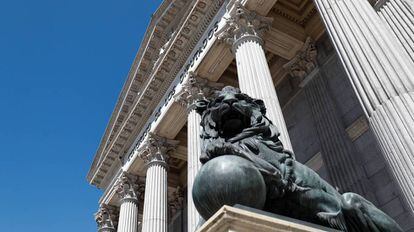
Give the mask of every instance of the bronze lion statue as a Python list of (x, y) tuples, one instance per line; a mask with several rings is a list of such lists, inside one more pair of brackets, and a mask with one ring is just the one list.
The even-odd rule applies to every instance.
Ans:
[[(296, 161), (292, 152), (284, 149), (283, 145), (279, 139), (279, 131), (266, 116), (266, 109), (262, 100), (254, 99), (232, 87), (226, 87), (221, 91), (217, 92), (216, 97), (210, 100), (199, 100), (196, 104), (196, 111), (202, 115), (201, 125), (203, 129), (201, 134), (202, 146), (202, 154), (200, 161), (206, 164), (217, 157), (232, 155), (240, 157), (252, 163), (263, 177), (266, 188), (264, 210), (286, 216), (326, 226), (344, 231), (402, 231), (398, 224), (391, 218), (360, 195), (353, 193), (347, 193), (341, 194), (311, 169)], [(198, 210), (208, 206), (195, 202)], [(197, 194), (193, 187), (193, 198)]]

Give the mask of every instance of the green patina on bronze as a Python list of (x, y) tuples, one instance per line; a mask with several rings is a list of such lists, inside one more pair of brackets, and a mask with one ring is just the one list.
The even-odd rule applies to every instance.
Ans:
[[(232, 87), (225, 87), (222, 91), (217, 93), (217, 98), (210, 100), (201, 100), (196, 103), (196, 109), (202, 116), (202, 154), (200, 161), (204, 164), (195, 180), (193, 190), (193, 199), (196, 207), (202, 217), (206, 220), (223, 205), (243, 204), (252, 207), (345, 231), (403, 231), (396, 222), (387, 215), (361, 196), (354, 193), (347, 193), (341, 194), (311, 169), (296, 161), (292, 152), (285, 150), (279, 139), (279, 131), (265, 115), (266, 111), (263, 101), (254, 99)], [(261, 173), (261, 178), (256, 173)]]

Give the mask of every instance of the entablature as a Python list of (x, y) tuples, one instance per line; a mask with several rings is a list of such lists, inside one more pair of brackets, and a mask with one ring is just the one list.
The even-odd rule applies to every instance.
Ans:
[(107, 143), (107, 149), (101, 150), (102, 154), (97, 154), (96, 160), (99, 155), (99, 162), (94, 162), (88, 177), (90, 183), (99, 187), (103, 187), (107, 185), (102, 182), (108, 172), (109, 167), (114, 160), (123, 157), (146, 125), (148, 125), (148, 121), (152, 121), (154, 117), (159, 117), (153, 113), (170, 87), (172, 82), (185, 64), (185, 62), (193, 50), (194, 46), (196, 45), (204, 31), (221, 6), (223, 1), (200, 1), (195, 3), (188, 15), (168, 46), (166, 46), (163, 56), (156, 62), (157, 66), (152, 70), (152, 74), (146, 82), (142, 82), (141, 90), (130, 111), (125, 114), (125, 118), (121, 124), (119, 129), (111, 141)]
[[(122, 126), (121, 133), (116, 137), (117, 141), (125, 140), (123, 145), (113, 144), (114, 152), (112, 156), (108, 154), (106, 163), (110, 164), (113, 160), (126, 154), (123, 168), (138, 173), (142, 171), (144, 165), (136, 155), (140, 144), (145, 138), (149, 131), (173, 140), (185, 125), (187, 112), (185, 108), (172, 99), (176, 91), (180, 89), (180, 85), (187, 76), (189, 70), (216, 83), (227, 69), (231, 69), (231, 63), (234, 57), (228, 46), (218, 41), (213, 35), (223, 24), (228, 15), (223, 15), (213, 20), (219, 10), (221, 4), (205, 1), (198, 1), (193, 7), (183, 25), (177, 33), (169, 46), (165, 46), (165, 56), (155, 62), (160, 64), (154, 68), (152, 76), (142, 88), (143, 93), (138, 99), (133, 109)], [(243, 1), (245, 5), (255, 7), (269, 16), (276, 17), (282, 20), (275, 20), (271, 29), (264, 35), (265, 45), (271, 70), (276, 69), (271, 75), (278, 78), (274, 83), (280, 83), (280, 76), (286, 76), (286, 72), (282, 67), (288, 60), (292, 59), (301, 48), (310, 34), (306, 28), (311, 23), (315, 25), (320, 23), (319, 16), (314, 14), (314, 4), (310, 10), (308, 4), (298, 5), (298, 10), (305, 12), (311, 16), (303, 16), (301, 20), (293, 20), (276, 12), (275, 7), (283, 8), (285, 6), (271, 5), (266, 9), (257, 7), (260, 1)], [(176, 155), (177, 167), (182, 165), (186, 158), (186, 150), (184, 144)], [(110, 187), (110, 180), (117, 176), (105, 177), (107, 184), (103, 184), (97, 181), (91, 183), (100, 187)], [(325, 29), (321, 26), (322, 30), (318, 29), (312, 32), (317, 39)], [(208, 6), (209, 10), (200, 10), (199, 4)], [(204, 45), (203, 38), (203, 32), (208, 38)], [(236, 1), (230, 1), (227, 6), (231, 6)], [(199, 51), (200, 41), (203, 49)], [(102, 172), (101, 177), (106, 175)], [(183, 51), (184, 47), (188, 49)]]

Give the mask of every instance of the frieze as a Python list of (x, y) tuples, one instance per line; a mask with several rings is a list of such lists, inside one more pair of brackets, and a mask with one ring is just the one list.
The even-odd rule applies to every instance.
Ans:
[(92, 175), (95, 175), (100, 164), (105, 158), (106, 154), (112, 150), (110, 145), (124, 120), (127, 113), (120, 110), (121, 106), (132, 106), (135, 98), (141, 94), (139, 90), (143, 85), (143, 81), (151, 74), (147, 71), (153, 69), (150, 66), (154, 60), (153, 56), (160, 46), (160, 40), (162, 40), (164, 27), (162, 29), (161, 24), (168, 25), (169, 21), (173, 12), (177, 12), (177, 9), (181, 10), (186, 5), (184, 0), (177, 0), (172, 3), (162, 3), (158, 10), (155, 13), (150, 23), (149, 28), (152, 28), (153, 32), (147, 31), (147, 35), (142, 43), (144, 46), (141, 47), (128, 74), (128, 78), (124, 88), (119, 98), (105, 132), (100, 145), (94, 159), (91, 169), (88, 174), (88, 178), (93, 184), (97, 185), (98, 184)]
[[(181, 58), (189, 57), (187, 61), (187, 65), (180, 65), (176, 68), (182, 67), (180, 71), (173, 71), (176, 77), (172, 84), (166, 84), (171, 82), (165, 80), (160, 84), (161, 86), (157, 92), (158, 93), (166, 93), (160, 101), (155, 100), (159, 97), (154, 96), (151, 105), (154, 102), (160, 102), (156, 109), (152, 111), (152, 115), (148, 115), (150, 119), (146, 122), (142, 129), (137, 138), (138, 138), (132, 147), (136, 149), (139, 145), (147, 135), (153, 123), (158, 119), (161, 114), (161, 110), (171, 100), (175, 93), (175, 89), (184, 79), (188, 71), (194, 64), (197, 61), (207, 45), (208, 41), (214, 37), (214, 33), (218, 27), (218, 18), (223, 15), (216, 14), (216, 20), (210, 20), (212, 19), (204, 16), (204, 21), (208, 22), (212, 22), (210, 28), (206, 30), (204, 39), (199, 40), (193, 39), (192, 40), (200, 42), (196, 45), (197, 49), (194, 50), (190, 56), (180, 55)], [(207, 7), (209, 12), (205, 13), (213, 17), (215, 14), (211, 12), (217, 12), (223, 1), (215, 1), (209, 4), (214, 6)], [(140, 127), (141, 121), (136, 118), (128, 117), (122, 128), (125, 129), (125, 125), (133, 123), (135, 127)], [(146, 107), (145, 112), (147, 112), (140, 117), (144, 117), (151, 112), (152, 106), (144, 106), (138, 103), (132, 110), (133, 113), (138, 108), (142, 108)], [(135, 149), (127, 152), (128, 156), (124, 159), (124, 163), (128, 161), (136, 151)], [(196, 7), (196, 12), (200, 12), (200, 3)], [(94, 184), (98, 185), (101, 180), (93, 180)], [(169, 78), (171, 75), (171, 70), (169, 76), (167, 72), (163, 78)], [(186, 46), (189, 53), (192, 51), (188, 49), (194, 46)], [(198, 30), (202, 30), (203, 27), (198, 26)], [(120, 150), (118, 150), (116, 154), (119, 154)], [(204, 27), (208, 27), (207, 23)], [(162, 63), (158, 70), (162, 67)], [(133, 118), (135, 122), (131, 122)], [(114, 140), (118, 140), (117, 136)], [(113, 150), (109, 146), (108, 149)], [(177, 35), (178, 38), (181, 35)], [(152, 84), (152, 81), (148, 83)]]
[(152, 125), (156, 122), (161, 114), (163, 107), (167, 106), (168, 102), (173, 98), (176, 92), (176, 89), (179, 84), (182, 84), (185, 78), (188, 77), (190, 68), (194, 66), (195, 62), (198, 60), (205, 50), (207, 46), (209, 41), (214, 37), (215, 33), (218, 29), (219, 18), (221, 18), (224, 13), (224, 7), (222, 7), (221, 12), (216, 15), (216, 19), (212, 25), (211, 23), (210, 29), (208, 29), (206, 34), (197, 47), (186, 63), (187, 63), (181, 71), (170, 89), (166, 95), (163, 101), (161, 101), (162, 105), (159, 105), (153, 114), (153, 120), (149, 120), (146, 126), (133, 149), (129, 154), (128, 159), (124, 162), (128, 162), (133, 156), (133, 155), (137, 153), (140, 146), (144, 139), (148, 134), (150, 130)]

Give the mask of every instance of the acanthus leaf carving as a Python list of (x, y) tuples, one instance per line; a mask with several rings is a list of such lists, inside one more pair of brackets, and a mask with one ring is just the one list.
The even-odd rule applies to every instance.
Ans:
[(167, 154), (171, 151), (173, 151), (180, 141), (167, 139), (157, 135), (155, 133), (149, 132), (147, 138), (147, 139), (139, 150), (140, 156), (144, 161), (147, 165), (151, 165), (155, 163), (162, 164), (167, 168), (169, 155)]
[(223, 86), (223, 84), (219, 83), (212, 82), (198, 76), (193, 72), (189, 72), (189, 76), (186, 82), (182, 84), (181, 90), (174, 96), (174, 100), (190, 110), (194, 109), (194, 103), (198, 100), (206, 99), (214, 94), (214, 92), (220, 90)]
[(137, 177), (131, 174), (124, 172), (123, 172), (119, 178), (115, 186), (116, 193), (120, 196), (121, 200), (124, 201), (129, 200), (136, 201), (138, 200), (140, 196), (140, 192), (138, 190), (138, 186), (136, 182), (137, 181)]
[(315, 45), (313, 41), (310, 37), (308, 37), (304, 45), (294, 58), (283, 66), (289, 73), (292, 77), (301, 79), (302, 80), (314, 70), (318, 66), (317, 63), (317, 50)]
[(116, 211), (114, 207), (104, 204), (102, 204), (99, 208), (98, 212), (93, 216), (95, 216), (95, 220), (97, 224), (99, 232), (115, 232), (116, 220)]
[(243, 6), (240, 2), (236, 2), (236, 9), (235, 14), (231, 17), (226, 19), (226, 23), (224, 27), (219, 30), (215, 34), (219, 40), (223, 41), (235, 47), (238, 41), (244, 38), (256, 38), (254, 39), (262, 44), (262, 37), (265, 31), (269, 29), (273, 20), (272, 18), (262, 16), (253, 11), (250, 11)]

